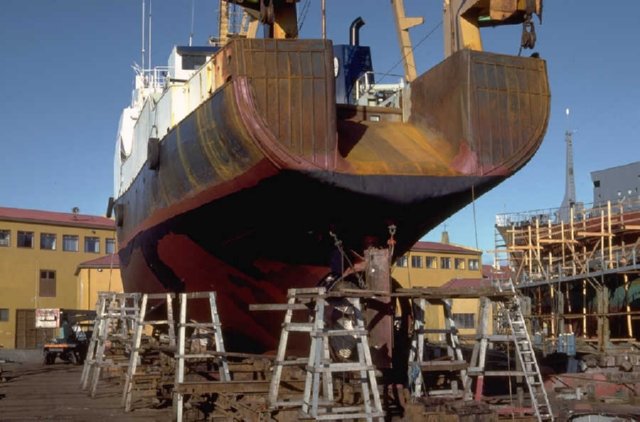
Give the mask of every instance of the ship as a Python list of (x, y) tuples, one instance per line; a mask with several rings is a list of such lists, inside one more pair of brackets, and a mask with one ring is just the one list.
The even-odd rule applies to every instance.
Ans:
[[(408, 30), (422, 19), (407, 17), (401, 0), (392, 1), (405, 72), (402, 82), (380, 84), (373, 69), (371, 48), (360, 44), (358, 32), (364, 21), (353, 21), (349, 45), (334, 45), (329, 39), (299, 39), (295, 0), (220, 1), (221, 11), (241, 7), (245, 29), (231, 37), (221, 25), (220, 37), (208, 46), (174, 46), (167, 67), (137, 68), (131, 105), (123, 110), (116, 141), (114, 195), (108, 207), (115, 215), (121, 272), (126, 292), (217, 291), (220, 315), (234, 347), (250, 351), (267, 351), (277, 346), (281, 317), (249, 312), (249, 304), (283, 302), (288, 288), (315, 286), (351, 271), (365, 248), (393, 246), (393, 258), (403, 255), (418, 239), (451, 215), (509, 177), (531, 159), (544, 137), (549, 117), (550, 95), (545, 61), (539, 57), (502, 55), (483, 51), (478, 29), (484, 26), (523, 24), (525, 46), (534, 39), (532, 16), (541, 14), (542, 0), (530, 2), (446, 1), (444, 24), (446, 58), (424, 74), (417, 74)], [(265, 37), (255, 37), (258, 24), (265, 28)]]

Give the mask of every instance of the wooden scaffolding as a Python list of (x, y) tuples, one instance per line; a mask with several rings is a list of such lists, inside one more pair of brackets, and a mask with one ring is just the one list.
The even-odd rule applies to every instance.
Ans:
[(625, 201), (614, 204), (610, 202), (594, 207), (575, 206), (567, 210), (558, 209), (499, 215), (496, 220), (496, 268), (502, 268), (501, 276), (512, 277), (520, 290), (532, 300), (533, 329), (556, 346), (565, 334), (577, 335), (584, 343), (594, 344), (596, 351), (603, 352), (612, 341), (621, 340), (635, 342), (640, 327), (634, 327), (640, 318), (634, 291), (640, 288), (640, 280), (636, 283), (640, 273), (640, 202)]

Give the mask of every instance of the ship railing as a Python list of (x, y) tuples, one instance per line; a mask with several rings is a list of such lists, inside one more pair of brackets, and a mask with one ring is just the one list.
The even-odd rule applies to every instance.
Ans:
[[(400, 75), (378, 74), (370, 71), (365, 73), (356, 81), (355, 92), (357, 105), (400, 108), (400, 93), (404, 87), (404, 80)], [(387, 76), (396, 76), (400, 78), (399, 83), (376, 83), (376, 74), (382, 79)]]
[(134, 68), (136, 72), (136, 85), (140, 84), (140, 86), (136, 86), (136, 88), (164, 89), (170, 81), (169, 78), (171, 67), (165, 66), (159, 66), (147, 69), (143, 69), (138, 67)]
[(534, 210), (519, 212), (497, 214), (495, 223), (497, 227), (507, 227), (511, 226), (522, 227), (538, 223), (539, 225), (556, 224), (563, 222), (567, 223), (570, 222), (571, 210), (573, 207), (573, 222), (581, 221), (605, 215), (617, 216), (632, 211), (640, 211), (640, 197), (623, 197), (619, 201), (613, 202), (606, 202), (586, 204), (582, 203), (577, 203), (570, 207), (564, 207)]

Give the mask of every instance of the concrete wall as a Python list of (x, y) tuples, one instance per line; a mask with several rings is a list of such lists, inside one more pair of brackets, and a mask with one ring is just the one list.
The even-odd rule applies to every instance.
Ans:
[[(15, 333), (16, 309), (53, 308), (66, 308), (75, 309), (81, 306), (78, 282), (75, 272), (80, 263), (105, 255), (105, 239), (115, 239), (115, 230), (37, 223), (9, 221), (0, 221), (0, 230), (10, 230), (10, 245), (0, 247), (0, 309), (8, 309), (8, 321), (0, 321), (0, 345), (6, 348), (15, 348)], [(55, 271), (56, 291), (54, 297), (43, 297), (39, 289), (40, 273), (43, 270)], [(34, 232), (33, 246), (29, 248), (17, 248), (18, 231)], [(41, 249), (40, 233), (56, 234), (56, 250)], [(75, 235), (79, 236), (78, 251), (63, 251), (63, 235)], [(84, 239), (88, 236), (100, 238), (100, 253), (84, 252)]]

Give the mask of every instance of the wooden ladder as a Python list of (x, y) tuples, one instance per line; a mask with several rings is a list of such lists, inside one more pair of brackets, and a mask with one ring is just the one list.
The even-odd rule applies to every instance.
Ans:
[[(384, 418), (375, 372), (368, 343), (368, 333), (365, 327), (360, 299), (345, 297), (354, 313), (355, 325), (353, 329), (333, 329), (326, 327), (324, 319), (327, 293), (324, 287), (301, 289), (289, 289), (285, 316), (268, 397), (268, 403), (272, 409), (300, 406), (304, 417), (310, 417), (317, 420), (364, 419), (371, 422), (374, 418)], [(362, 391), (363, 404), (356, 406), (340, 406), (335, 401), (333, 385), (333, 374), (353, 372), (357, 374)], [(302, 400), (292, 401), (277, 400), (284, 366), (306, 364), (305, 386)], [(333, 336), (353, 336), (356, 342), (357, 361), (339, 362), (332, 361), (328, 339)], [(290, 360), (286, 360), (288, 338), (290, 332), (299, 332), (310, 333), (311, 344), (308, 358)], [(313, 309), (310, 313), (309, 322), (292, 322), (294, 310), (306, 309), (311, 302)]]
[[(134, 335), (131, 343), (129, 363), (124, 386), (122, 398), (122, 404), (127, 412), (131, 410), (131, 404), (136, 373), (138, 362), (140, 356), (142, 336), (145, 326), (167, 325), (169, 340), (169, 347), (175, 348), (176, 344), (175, 328), (175, 324), (173, 312), (173, 300), (176, 294), (168, 293), (157, 293), (155, 294), (143, 294), (141, 299), (140, 310), (138, 317), (135, 321), (134, 331)], [(165, 300), (166, 312), (166, 320), (146, 320), (150, 300), (155, 302), (155, 307), (162, 305), (157, 300)]]

